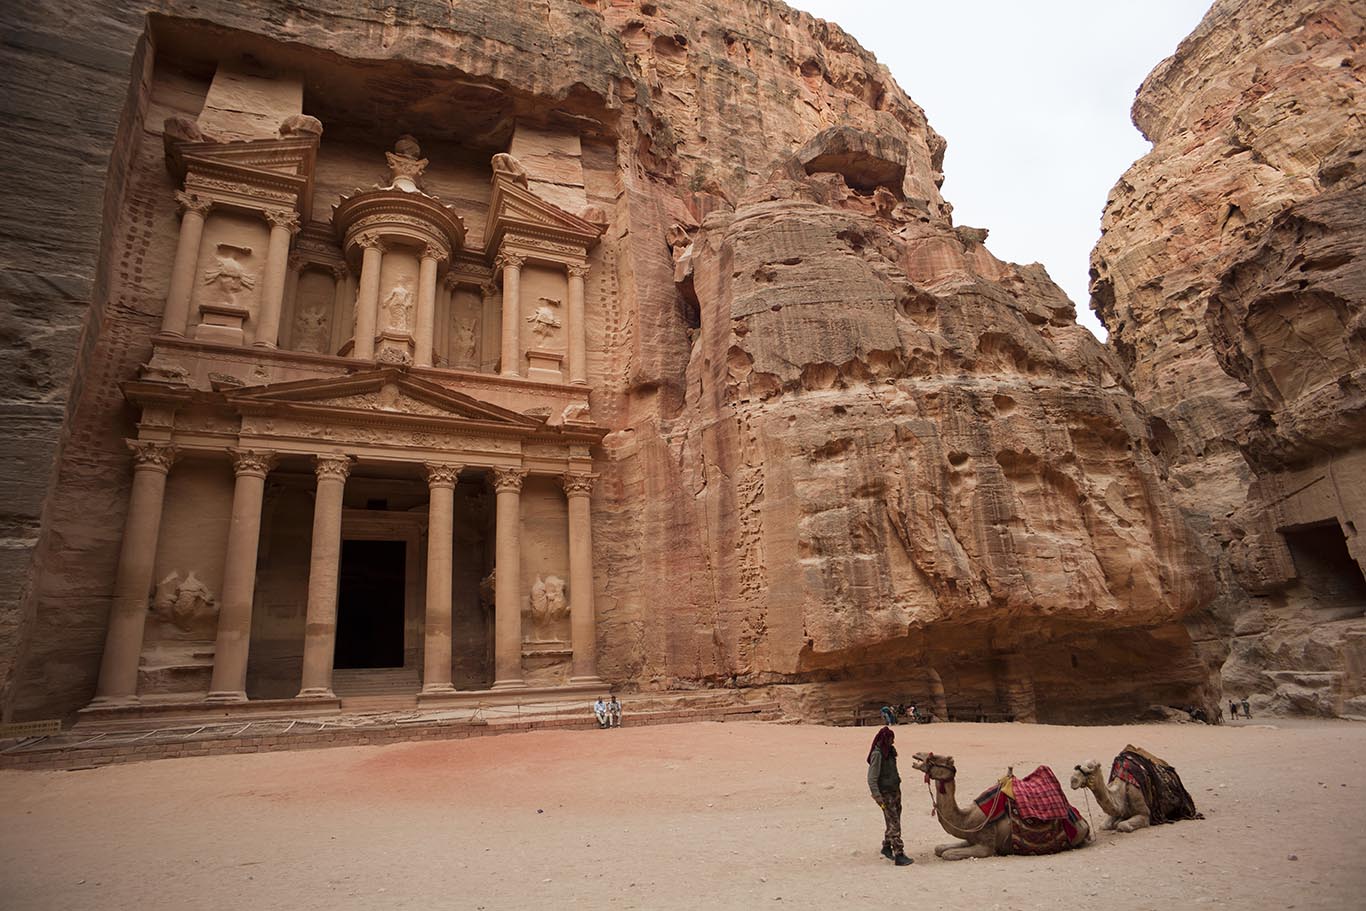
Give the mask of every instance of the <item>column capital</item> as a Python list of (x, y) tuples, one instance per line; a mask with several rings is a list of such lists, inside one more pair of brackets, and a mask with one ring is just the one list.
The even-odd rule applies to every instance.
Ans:
[(462, 282), (456, 272), (452, 271), (447, 271), (441, 281), (448, 290), (455, 290)]
[(275, 465), (277, 456), (275, 452), (267, 450), (260, 450), (232, 447), (228, 451), (233, 461), (234, 471), (237, 476), (252, 475), (264, 478)]
[(499, 289), (496, 281), (490, 280), (480, 284), (479, 288), (482, 298), (486, 299), (494, 297), (498, 295)]
[(423, 246), (420, 254), (420, 258), (425, 259), (431, 259), (439, 262), (448, 258), (449, 252), (446, 248), (434, 243), (428, 243)]
[(130, 439), (125, 441), (127, 446), (132, 451), (135, 470), (151, 470), (167, 473), (177, 457), (178, 451), (174, 445), (167, 443), (151, 441)]
[(296, 234), (301, 230), (299, 215), (294, 211), (289, 209), (266, 209), (263, 214), (265, 219), (272, 227), (281, 227), (287, 229), (291, 235)]
[(586, 278), (589, 271), (589, 266), (585, 263), (576, 263), (566, 265), (567, 274), (571, 277), (582, 279)]
[(348, 477), (354, 461), (351, 456), (344, 454), (321, 454), (316, 456), (315, 473), (318, 480), (329, 479), (337, 479), (344, 482)]
[(426, 473), (429, 487), (454, 487), (458, 481), (458, 475), (464, 466), (459, 464), (425, 462), (424, 466)]
[(588, 474), (566, 473), (561, 478), (561, 484), (568, 497), (583, 496), (590, 496), (596, 476)]
[(287, 259), (288, 270), (296, 274), (301, 272), (306, 262), (309, 262), (302, 253), (297, 250), (292, 250)]
[(362, 234), (356, 238), (355, 243), (364, 250), (374, 249), (384, 253), (386, 248), (384, 243), (377, 235), (371, 234)]
[(350, 272), (344, 264), (332, 263), (327, 267), (335, 281), (340, 282), (345, 280)]
[(524, 256), (512, 252), (502, 251), (497, 256), (495, 260), (495, 266), (500, 271), (506, 268), (511, 267), (519, 269), (525, 265), (526, 260)]
[(201, 216), (207, 216), (213, 204), (211, 199), (200, 195), (184, 191), (177, 191), (174, 196), (181, 214), (192, 212)]
[(528, 473), (525, 469), (517, 468), (493, 468), (495, 492), (519, 492)]

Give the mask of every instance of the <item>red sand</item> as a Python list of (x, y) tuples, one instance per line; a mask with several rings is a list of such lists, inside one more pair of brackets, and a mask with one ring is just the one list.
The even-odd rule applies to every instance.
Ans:
[[(1294, 722), (1221, 727), (1163, 725), (1097, 728), (1014, 725), (936, 725), (899, 728), (906, 845), (916, 864), (899, 870), (880, 857), (881, 815), (866, 792), (864, 757), (873, 729), (746, 723), (630, 728), (611, 731), (539, 732), (460, 741), (162, 761), (69, 773), (0, 772), (0, 909), (276, 909), (781, 908), (1130, 909), (1243, 908), (1358, 909), (1366, 905), (1361, 764), (1366, 724)], [(1010, 857), (952, 863), (933, 857), (932, 846), (950, 840), (927, 812), (929, 799), (908, 755), (922, 748), (956, 756), (964, 801), (1013, 764), (1021, 774), (1047, 762), (1065, 783), (1072, 765), (1084, 759), (1108, 760), (1131, 741), (1175, 763), (1206, 818), (1125, 835), (1107, 832), (1083, 850), (1045, 858)], [(1084, 814), (1081, 792), (1069, 792)]]

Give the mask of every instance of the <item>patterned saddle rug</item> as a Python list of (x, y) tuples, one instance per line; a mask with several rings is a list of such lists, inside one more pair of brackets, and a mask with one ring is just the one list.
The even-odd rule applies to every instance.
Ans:
[(1130, 744), (1114, 760), (1109, 778), (1110, 783), (1117, 778), (1137, 788), (1143, 796), (1150, 810), (1150, 823), (1154, 825), (1186, 819), (1204, 819), (1203, 815), (1197, 811), (1192, 797), (1186, 790), (1176, 770), (1158, 757)]
[(992, 824), (1008, 813), (1011, 819), (1011, 832), (1008, 850), (1010, 854), (1035, 855), (1056, 853), (1073, 848), (1078, 832), (1079, 813), (1067, 800), (1058, 781), (1049, 767), (1041, 766), (1023, 779), (1007, 775), (994, 787), (982, 793), (975, 801), (987, 818), (987, 824)]

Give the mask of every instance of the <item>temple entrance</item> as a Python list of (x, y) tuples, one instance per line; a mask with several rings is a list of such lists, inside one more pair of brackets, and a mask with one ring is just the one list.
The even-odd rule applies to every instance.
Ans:
[(343, 540), (339, 575), (337, 631), (333, 666), (338, 669), (395, 668), (404, 667), (405, 559), (406, 542), (399, 540)]

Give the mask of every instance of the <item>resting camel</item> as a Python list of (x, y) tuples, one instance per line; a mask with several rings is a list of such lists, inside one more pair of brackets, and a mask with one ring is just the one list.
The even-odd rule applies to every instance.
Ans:
[(1070, 787), (1074, 790), (1086, 788), (1094, 795), (1100, 809), (1108, 816), (1101, 826), (1103, 830), (1115, 830), (1128, 833), (1150, 825), (1150, 810), (1148, 804), (1139, 788), (1118, 778), (1106, 783), (1098, 761), (1091, 760), (1076, 766), (1070, 780)]
[(1102, 828), (1127, 833), (1152, 825), (1186, 819), (1203, 819), (1175, 769), (1164, 761), (1130, 744), (1115, 758), (1107, 784), (1099, 763), (1093, 760), (1077, 765), (1069, 783), (1073, 790), (1087, 788), (1094, 794), (1101, 809), (1108, 817)]
[[(963, 840), (957, 843), (936, 846), (933, 853), (947, 861), (1016, 853), (1012, 832), (1015, 824), (1011, 814), (1006, 813), (990, 824), (974, 801), (964, 810), (956, 804), (956, 770), (953, 757), (922, 752), (914, 754), (912, 765), (934, 783), (935, 812), (946, 833)], [(1067, 848), (1081, 847), (1088, 840), (1090, 833), (1085, 820), (1077, 819), (1075, 837), (1068, 837)]]

